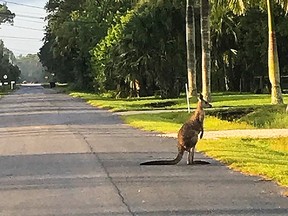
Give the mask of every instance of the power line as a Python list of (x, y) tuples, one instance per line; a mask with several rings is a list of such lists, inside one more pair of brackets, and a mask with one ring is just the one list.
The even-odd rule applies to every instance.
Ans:
[(20, 18), (22, 19), (18, 19), (19, 21), (30, 22), (42, 24), (45, 24), (45, 22), (38, 21), (32, 20), (24, 19)]
[(43, 16), (47, 14), (48, 13), (44, 12), (34, 13), (33, 9), (31, 9), (33, 10), (28, 12), (27, 10), (27, 14), (26, 14), (26, 10), (20, 9), (19, 11), (14, 9), (11, 11), (17, 15), (18, 13), (22, 14), (20, 13), (24, 13), (27, 15), (37, 16), (41, 17), (39, 16)]
[[(27, 18), (36, 19), (40, 19), (44, 20), (46, 18), (42, 17), (34, 16), (22, 14), (15, 14), (15, 16), (23, 17)], [(11, 16), (11, 14), (7, 14), (7, 13), (0, 12), (0, 16)]]
[(23, 6), (27, 7), (40, 9), (45, 10), (43, 7), (36, 6), (34, 5), (30, 5), (19, 3), (8, 1), (4, 1), (0, 0), (1, 2), (13, 4), (21, 6)]
[[(21, 17), (25, 18), (38, 19), (46, 21), (48, 20), (45, 20), (45, 17), (39, 16), (34, 16), (23, 14), (21, 14), (15, 13), (15, 17)], [(77, 20), (66, 20), (65, 22), (77, 23), (90, 24), (94, 24), (99, 22), (93, 21)], [(0, 12), (0, 16), (3, 16), (12, 15), (10, 14)], [(57, 17), (61, 17), (59, 16), (55, 15), (57, 16), (53, 16), (57, 18)]]
[(39, 17), (27, 15), (21, 14), (16, 14), (16, 16), (27, 18), (37, 19), (41, 19), (44, 20), (45, 18), (43, 17)]
[(26, 29), (38, 31), (44, 31), (44, 29), (39, 29), (28, 27), (21, 26), (9, 25), (3, 25), (6, 26), (13, 27), (17, 28)]
[(28, 40), (34, 40), (41, 41), (41, 39), (37, 38), (28, 37), (24, 37), (10, 36), (1, 36), (0, 34), (0, 39), (3, 38), (9, 39), (13, 39)]

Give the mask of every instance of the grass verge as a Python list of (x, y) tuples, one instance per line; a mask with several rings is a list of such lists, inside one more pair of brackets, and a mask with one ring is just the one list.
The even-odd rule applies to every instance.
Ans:
[(250, 175), (259, 175), (266, 179), (276, 181), (280, 185), (284, 186), (288, 186), (288, 137), (280, 137), (282, 138), (262, 139), (240, 138), (219, 139), (211, 140), (201, 140), (197, 146), (197, 150), (203, 152), (207, 155), (211, 157), (216, 158), (233, 169)]
[[(184, 96), (182, 97), (170, 99), (164, 99), (153, 97), (130, 98), (126, 99), (117, 99), (109, 97), (104, 97), (96, 94), (88, 93), (77, 92), (73, 92), (69, 94), (74, 97), (78, 97), (82, 98), (92, 105), (116, 111), (146, 110), (157, 109), (187, 109), (186, 99)], [(271, 102), (271, 96), (267, 94), (233, 94), (213, 93), (212, 96), (212, 101), (213, 107), (219, 108), (228, 107), (246, 107), (269, 106)], [(190, 102), (191, 108), (195, 108), (196, 106), (197, 99), (194, 97), (190, 98)], [(288, 94), (283, 94), (284, 101), (288, 101)], [(170, 101), (172, 103), (166, 103)]]
[[(234, 94), (230, 95), (217, 93), (212, 95), (214, 109), (206, 111), (207, 116), (216, 116), (217, 118), (210, 117), (211, 119), (207, 119), (206, 130), (240, 129), (259, 128), (288, 128), (288, 116), (285, 110), (286, 106), (284, 105), (275, 106), (270, 105), (270, 95), (242, 94)], [(122, 111), (153, 110), (157, 109), (172, 110), (186, 109), (186, 103), (185, 98), (167, 99), (161, 99), (153, 97), (125, 99), (119, 99), (104, 97), (95, 94), (87, 93), (74, 92), (70, 94), (74, 97), (79, 97), (85, 100), (90, 104), (94, 106), (112, 110), (113, 111)], [(143, 123), (143, 127), (152, 130), (159, 131), (159, 122), (164, 126), (168, 123), (176, 122), (181, 124), (188, 118), (189, 114), (186, 115), (180, 112), (176, 113), (169, 114), (164, 114), (158, 117), (149, 113), (150, 118), (144, 115), (127, 117), (127, 122), (131, 123), (135, 126), (139, 127), (139, 125)], [(166, 130), (170, 131), (180, 127), (179, 125), (175, 124)], [(196, 104), (196, 98), (191, 98), (191, 107), (194, 108)], [(241, 114), (241, 112), (248, 109), (252, 110), (252, 112)], [(154, 126), (145, 125), (148, 123), (158, 126), (153, 129)], [(284, 100), (288, 101), (288, 95), (284, 95)], [(229, 122), (224, 120), (229, 119)], [(238, 113), (237, 116), (233, 114)]]
[[(134, 127), (139, 128), (145, 130), (166, 133), (174, 133), (178, 131), (182, 125), (189, 117), (191, 115), (186, 112), (171, 112), (167, 113), (163, 113), (143, 114), (129, 115), (121, 117), (124, 122)], [(215, 117), (211, 116), (206, 116), (204, 124), (205, 130), (221, 130), (244, 129), (249, 129), (254, 127), (245, 122), (231, 122), (219, 119)]]

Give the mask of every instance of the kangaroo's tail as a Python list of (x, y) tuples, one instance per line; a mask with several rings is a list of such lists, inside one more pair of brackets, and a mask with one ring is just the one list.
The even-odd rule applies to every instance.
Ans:
[(179, 152), (175, 159), (171, 160), (164, 160), (150, 161), (141, 163), (140, 165), (174, 165), (180, 162), (183, 156), (183, 152)]

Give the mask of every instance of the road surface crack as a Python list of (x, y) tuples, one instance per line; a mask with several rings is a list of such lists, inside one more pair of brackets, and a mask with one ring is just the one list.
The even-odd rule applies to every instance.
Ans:
[(79, 132), (77, 132), (77, 135), (81, 136), (87, 145), (92, 154), (94, 155), (97, 161), (101, 166), (106, 174), (108, 179), (109, 179), (110, 183), (112, 184), (121, 200), (121, 201), (125, 207), (126, 207), (128, 212), (133, 216), (136, 214), (131, 210), (131, 209), (129, 205), (126, 201), (120, 189), (114, 181), (109, 172), (102, 161), (94, 150), (93, 147), (88, 141), (84, 135)]

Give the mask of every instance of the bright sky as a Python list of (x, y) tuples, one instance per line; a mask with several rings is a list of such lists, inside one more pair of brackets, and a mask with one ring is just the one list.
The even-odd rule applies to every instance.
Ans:
[(38, 53), (43, 44), (42, 38), (44, 37), (44, 31), (45, 23), (44, 18), (46, 15), (44, 8), (45, 5), (48, 0), (12, 0), (2, 1), (0, 0), (1, 5), (6, 2), (9, 10), (16, 15), (13, 26), (9, 24), (1, 24), (0, 29), (0, 37), (4, 42), (5, 47), (6, 47), (13, 52), (15, 56), (31, 54), (35, 54)]

